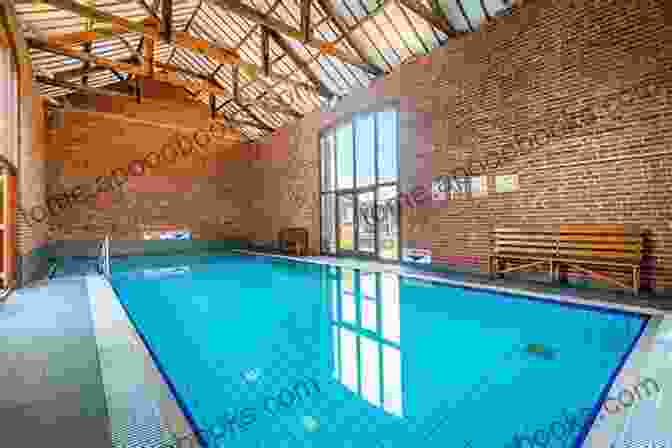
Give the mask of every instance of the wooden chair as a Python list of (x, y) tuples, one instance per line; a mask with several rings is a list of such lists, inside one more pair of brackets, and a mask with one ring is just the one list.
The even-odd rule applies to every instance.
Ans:
[(279, 235), (280, 246), (288, 255), (301, 256), (307, 255), (308, 249), (308, 231), (304, 228), (287, 228), (282, 230)]

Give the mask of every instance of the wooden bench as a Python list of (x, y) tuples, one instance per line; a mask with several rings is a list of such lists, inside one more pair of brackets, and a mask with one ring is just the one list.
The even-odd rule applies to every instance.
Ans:
[(307, 255), (308, 249), (308, 231), (304, 228), (288, 228), (281, 230), (278, 238), (281, 247), (288, 255), (303, 256)]
[[(643, 238), (639, 226), (623, 224), (563, 224), (553, 227), (546, 226), (523, 228), (494, 228), (494, 244), (489, 259), (489, 271), (491, 277), (543, 264), (548, 264), (551, 281), (558, 279), (560, 268), (564, 266), (606, 281), (627, 289), (632, 289), (634, 295), (638, 295), (640, 287), (640, 267), (642, 259)], [(613, 268), (623, 269), (632, 274), (632, 287), (612, 277), (596, 272), (594, 266), (605, 266)], [(506, 267), (507, 262), (515, 261), (528, 263), (510, 268)]]
[[(632, 289), (634, 295), (638, 295), (640, 286), (640, 269), (642, 258), (643, 239), (639, 226), (623, 224), (561, 224), (559, 228), (557, 253), (556, 258), (556, 279), (559, 275), (559, 268), (564, 265), (574, 270), (589, 274), (594, 277), (616, 284), (625, 289)], [(604, 266), (623, 269), (632, 274), (632, 287), (614, 278), (594, 271), (593, 266)]]
[[(503, 274), (533, 267), (547, 265), (550, 279), (553, 280), (554, 272), (554, 264), (557, 244), (556, 229), (550, 226), (530, 226), (514, 228), (494, 228), (494, 238), (493, 247), (489, 259), (489, 269), (490, 277), (499, 276)], [(509, 267), (508, 263), (515, 260), (528, 263), (518, 266)]]

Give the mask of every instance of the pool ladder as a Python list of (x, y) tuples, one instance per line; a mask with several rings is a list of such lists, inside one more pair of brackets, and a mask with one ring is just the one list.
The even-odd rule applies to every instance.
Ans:
[(98, 268), (98, 272), (108, 278), (112, 277), (111, 276), (110, 261), (109, 255), (110, 251), (110, 234), (107, 234), (104, 240), (102, 240), (99, 246)]

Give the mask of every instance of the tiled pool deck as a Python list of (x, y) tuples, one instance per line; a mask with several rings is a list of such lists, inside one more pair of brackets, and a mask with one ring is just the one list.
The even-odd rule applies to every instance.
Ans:
[[(22, 446), (149, 447), (199, 447), (196, 439), (191, 437), (179, 443), (171, 442), (171, 434), (190, 434), (190, 427), (156, 368), (149, 353), (132, 326), (106, 280), (95, 274), (89, 261), (84, 262), (52, 280), (39, 282), (13, 293), (0, 307), (0, 343), (3, 347), (0, 371), (0, 380), (3, 439)], [(457, 273), (428, 273), (414, 268), (364, 261), (345, 260), (328, 257), (303, 257), (299, 261), (398, 273), (411, 277), (470, 287), (487, 288), (542, 297), (547, 299), (597, 305), (646, 313), (653, 316), (643, 336), (614, 383), (609, 396), (635, 386), (644, 378), (654, 378), (660, 387), (660, 392), (618, 413), (607, 415), (593, 426), (583, 447), (589, 448), (672, 447), (672, 427), (669, 423), (672, 405), (664, 396), (672, 387), (672, 308), (666, 300), (645, 296), (638, 298), (612, 291), (564, 288), (550, 289), (548, 285), (497, 279), (493, 282), (475, 274)]]

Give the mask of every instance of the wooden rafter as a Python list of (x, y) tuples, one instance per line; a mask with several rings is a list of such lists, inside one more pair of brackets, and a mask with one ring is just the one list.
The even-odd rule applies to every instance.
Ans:
[(269, 33), (267, 27), (261, 27), (261, 42), (262, 64), (262, 71), (265, 76), (269, 76), (271, 71), (270, 50)]
[[(313, 91), (321, 96), (326, 92), (322, 92), (317, 88), (304, 82), (298, 81), (289, 76), (271, 71), (268, 77), (279, 82), (283, 82), (290, 85), (306, 90)], [(80, 43), (86, 40), (93, 40), (100, 37), (109, 37), (110, 31), (102, 32), (99, 30), (95, 30), (86, 35), (78, 34), (76, 41), (74, 35), (69, 42), (75, 42)], [(247, 68), (248, 75), (252, 72), (251, 78), (253, 78), (261, 71), (259, 66), (245, 62), (240, 63)], [(52, 42), (50, 38), (49, 42), (41, 42), (53, 48), (65, 48), (59, 42), (57, 38)], [(148, 38), (158, 37), (159, 32), (152, 32), (149, 37), (143, 34), (138, 47), (141, 48), (145, 45), (146, 36)], [(126, 31), (125, 29), (112, 30), (112, 34), (122, 33)], [(124, 59), (119, 63), (125, 63), (132, 62), (134, 59)], [(59, 78), (63, 80), (70, 76), (65, 74), (61, 75), (59, 73)], [(197, 39), (190, 36), (188, 37), (194, 41), (201, 41), (204, 39)], [(71, 1), (69, 0), (46, 0), (49, 1)], [(101, 69), (96, 68), (92, 68), (94, 72)], [(72, 76), (77, 76), (78, 72), (74, 72)], [(178, 35), (186, 34), (188, 33), (175, 33)], [(233, 61), (227, 61), (230, 65)], [(206, 53), (207, 57), (211, 55)], [(122, 69), (118, 71), (127, 71)]]
[[(337, 13), (330, 0), (318, 0), (320, 5), (326, 14), (328, 18), (332, 20), (341, 35), (341, 38), (346, 40), (349, 45), (353, 48), (362, 60), (367, 61), (372, 65), (375, 65), (370, 59), (363, 44), (352, 35), (353, 30), (349, 29), (344, 19)], [(385, 4), (381, 4), (381, 8), (384, 8)]]
[[(303, 43), (309, 42), (312, 38), (311, 16), (311, 12), (312, 0), (300, 0), (300, 11), (301, 13), (300, 18), (301, 32), (303, 36)], [(363, 59), (364, 61), (367, 59)]]
[(233, 126), (239, 126), (237, 127), (247, 126), (252, 127), (258, 129), (267, 131), (268, 127), (264, 125), (260, 125), (259, 123), (250, 121), (242, 120), (238, 120), (230, 119), (222, 114), (221, 114), (220, 118), (224, 119), (226, 123), (224, 124), (229, 124)]
[[(302, 40), (303, 36), (301, 31), (279, 20), (269, 16), (237, 0), (210, 0), (215, 4), (224, 9), (229, 10), (255, 23), (266, 26), (293, 39)], [(314, 38), (304, 44), (326, 53), (344, 62), (358, 67), (376, 76), (385, 74), (380, 68), (360, 59), (360, 58), (335, 48), (331, 43)]]
[(268, 125), (262, 120), (252, 111), (250, 109), (247, 105), (244, 105), (239, 103), (234, 100), (238, 106), (254, 120), (261, 128), (259, 129), (263, 129), (272, 133), (275, 129)]
[(146, 2), (145, 0), (137, 0), (137, 1), (145, 10), (148, 14), (156, 18), (157, 19), (159, 18), (155, 10), (150, 7)]
[[(277, 112), (290, 115), (294, 117), (299, 119), (303, 117), (303, 115), (295, 110), (292, 106), (285, 101), (280, 94), (278, 94), (268, 82), (260, 78), (260, 81), (266, 90), (266, 94), (267, 93), (273, 94), (282, 105), (279, 109), (278, 107), (270, 104), (263, 104), (264, 109), (270, 112)], [(258, 98), (254, 103), (261, 103)]]
[(294, 63), (311, 81), (319, 90), (321, 96), (329, 99), (334, 96), (334, 93), (321, 81), (319, 77), (291, 46), (287, 40), (276, 31), (269, 28), (268, 32), (273, 39), (278, 45), (289, 57)]
[[(147, 73), (144, 67), (87, 54), (62, 45), (50, 44), (34, 38), (28, 38), (27, 41), (30, 47), (53, 53), (62, 55), (105, 67), (107, 69), (112, 69), (139, 77), (146, 77)], [(161, 73), (155, 72), (155, 79), (180, 87), (188, 86), (198, 91), (206, 91), (218, 95), (226, 95), (229, 93), (225, 89), (219, 88), (205, 82), (185, 81), (180, 80)], [(184, 72), (186, 70), (165, 64), (157, 64), (158, 67), (168, 71), (172, 68), (176, 71)]]
[(104, 66), (108, 68), (113, 68), (118, 71), (129, 73), (135, 75), (144, 76), (144, 70), (139, 66), (96, 56), (87, 54), (73, 49), (69, 47), (53, 43), (48, 43), (35, 38), (27, 38), (26, 41), (30, 47), (72, 58), (77, 59), (94, 64)]
[[(144, 41), (143, 66), (145, 70), (148, 77), (153, 77), (154, 69), (154, 61), (155, 39), (152, 37), (146, 35)], [(153, 34), (158, 31), (159, 26), (158, 22), (154, 19), (149, 18), (144, 21), (145, 27), (151, 29)]]
[(449, 36), (453, 37), (457, 35), (456, 31), (445, 16), (437, 16), (432, 11), (416, 0), (399, 0), (401, 4), (409, 9), (429, 23), (437, 28)]
[(240, 81), (240, 67), (239, 65), (235, 65), (231, 68), (233, 68), (232, 78), (233, 86), (233, 95), (234, 99), (237, 103), (240, 102), (240, 91), (239, 87)]
[[(73, 0), (44, 0), (42, 1), (55, 7), (75, 13), (85, 17), (89, 17), (104, 22), (108, 22), (112, 24), (112, 33), (125, 32), (136, 32), (141, 33), (143, 37), (153, 39), (156, 41), (165, 39), (157, 29), (145, 26), (141, 23), (135, 23), (121, 17), (87, 6), (78, 3)], [(240, 57), (237, 50), (228, 48), (224, 48), (216, 46), (205, 40), (196, 38), (184, 32), (175, 32), (175, 42), (168, 42), (180, 47), (201, 53), (221, 63), (236, 64), (240, 62)]]
[[(92, 46), (91, 42), (86, 42), (83, 46), (83, 51), (88, 54), (91, 54), (92, 50)], [(87, 74), (82, 77), (82, 84), (84, 85), (88, 85), (88, 78), (89, 80), (88, 74)], [(84, 69), (90, 69), (91, 67), (91, 63), (87, 61), (84, 65)]]
[(172, 42), (173, 38), (173, 0), (162, 0), (162, 19), (161, 23), (163, 35), (165, 41)]
[(37, 82), (48, 85), (69, 89), (83, 92), (89, 94), (116, 96), (134, 97), (134, 95), (130, 95), (120, 92), (112, 90), (91, 87), (84, 85), (55, 80), (42, 76), (38, 75), (34, 77)]
[[(86, 69), (83, 67), (78, 68), (54, 73), (54, 79), (61, 81), (66, 81), (69, 79), (75, 78), (87, 74), (91, 74), (103, 72), (109, 70), (110, 68), (103, 66), (96, 66)], [(134, 59), (130, 58), (125, 59), (116, 62), (127, 63), (132, 63)]]

